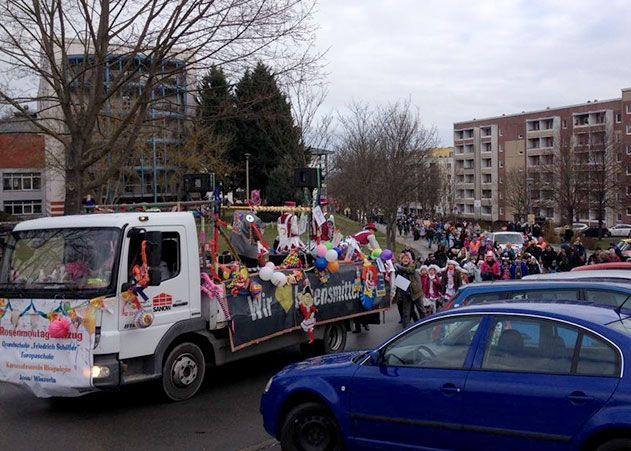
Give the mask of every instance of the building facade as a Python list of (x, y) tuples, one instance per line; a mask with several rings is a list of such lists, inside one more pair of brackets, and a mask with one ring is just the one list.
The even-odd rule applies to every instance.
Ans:
[(37, 135), (31, 121), (17, 116), (0, 120), (0, 178), (2, 182), (0, 186), (0, 210), (6, 213), (22, 219), (27, 219), (45, 215), (46, 209), (46, 174), (43, 136)]
[(428, 153), (428, 170), (433, 173), (434, 177), (429, 176), (430, 184), (437, 184), (431, 187), (432, 191), (430, 194), (418, 192), (418, 197), (424, 202), (412, 202), (404, 207), (405, 211), (417, 214), (424, 212), (428, 213), (428, 209), (433, 208), (433, 213), (446, 216), (453, 214), (454, 204), (454, 149), (451, 147), (442, 147), (430, 149)]
[[(182, 182), (177, 170), (178, 164), (173, 161), (176, 152), (182, 152), (186, 133), (186, 122), (194, 115), (195, 102), (192, 94), (196, 81), (194, 74), (185, 68), (185, 62), (176, 58), (163, 60), (157, 75), (162, 81), (148, 85), (150, 59), (138, 54), (127, 56), (123, 53), (118, 54), (114, 51), (99, 70), (103, 71), (103, 90), (113, 92), (102, 109), (99, 121), (99, 130), (105, 130), (103, 139), (107, 138), (107, 130), (115, 130), (116, 124), (123, 121), (138, 97), (150, 89), (150, 99), (142, 131), (138, 137), (134, 149), (126, 149), (128, 162), (121, 170), (119, 178), (111, 180), (96, 192), (87, 192), (83, 195), (92, 195), (99, 204), (177, 201)], [(89, 75), (95, 70), (91, 65), (92, 58), (80, 41), (67, 41), (65, 50), (69, 67), (70, 86), (73, 98), (80, 102), (84, 96), (89, 95), (94, 78)], [(49, 172), (46, 188), (46, 210), (49, 215), (62, 215), (65, 195), (64, 174), (59, 170)], [(55, 97), (46, 80), (41, 80), (39, 94), (41, 100), (37, 110), (47, 113), (39, 118), (51, 128), (61, 123), (62, 113), (57, 102), (46, 100)], [(54, 166), (56, 161), (63, 161), (64, 150), (60, 142), (46, 135), (45, 142), (47, 166)], [(93, 167), (87, 177), (91, 178), (109, 169), (115, 160), (106, 158), (98, 165)]]
[[(581, 104), (541, 110), (454, 123), (455, 208), (459, 217), (485, 221), (512, 221), (516, 212), (507, 199), (508, 176), (518, 173), (523, 175), (528, 199), (528, 212), (555, 222), (561, 222), (563, 214), (554, 200), (554, 165), (558, 165), (558, 155), (566, 145), (576, 161), (583, 161), (583, 168), (588, 169), (594, 161), (610, 160), (610, 153), (615, 152), (614, 163), (622, 168), (618, 176), (622, 189), (615, 206), (609, 205), (603, 220), (609, 225), (619, 222), (631, 222), (631, 192), (631, 89), (623, 89), (620, 98), (603, 101), (593, 100)], [(595, 223), (600, 215), (586, 188), (587, 200), (573, 219)]]

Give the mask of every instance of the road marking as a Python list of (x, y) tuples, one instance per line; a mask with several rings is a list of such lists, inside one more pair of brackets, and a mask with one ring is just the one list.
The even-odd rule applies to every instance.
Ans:
[(267, 440), (251, 446), (239, 449), (238, 451), (255, 451), (266, 450), (274, 447), (279, 445), (278, 441), (274, 439), (270, 439), (268, 440)]

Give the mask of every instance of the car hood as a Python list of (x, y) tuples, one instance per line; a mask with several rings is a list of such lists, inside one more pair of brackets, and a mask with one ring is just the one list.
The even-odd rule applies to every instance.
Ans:
[(328, 372), (329, 370), (336, 371), (345, 367), (355, 367), (356, 363), (352, 360), (356, 357), (366, 353), (366, 351), (354, 351), (342, 353), (327, 355), (310, 358), (301, 362), (289, 365), (277, 374), (280, 376), (290, 373), (295, 374), (301, 372)]

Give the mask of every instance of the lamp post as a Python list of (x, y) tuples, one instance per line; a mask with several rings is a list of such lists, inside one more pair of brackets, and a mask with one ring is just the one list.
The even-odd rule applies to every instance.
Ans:
[(245, 153), (246, 163), (246, 199), (249, 203), (250, 199), (249, 178), (249, 159), (251, 155), (250, 153)]
[(532, 200), (532, 186), (534, 181), (533, 178), (529, 177), (527, 179), (526, 177), (527, 189), (527, 218), (526, 218), (528, 221), (528, 215), (530, 215), (532, 210), (532, 204), (531, 206)]

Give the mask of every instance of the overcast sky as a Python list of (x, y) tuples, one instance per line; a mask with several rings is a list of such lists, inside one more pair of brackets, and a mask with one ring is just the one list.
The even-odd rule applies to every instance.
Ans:
[(413, 103), (420, 108), (424, 124), (437, 126), (443, 145), (453, 145), (453, 122), (572, 104), (597, 99), (601, 100), (619, 97), (621, 88), (631, 87), (631, 0), (320, 0), (316, 20), (319, 25), (318, 46), (330, 49), (326, 59), (330, 93), (322, 113), (342, 110), (353, 99), (379, 104), (410, 97)]

